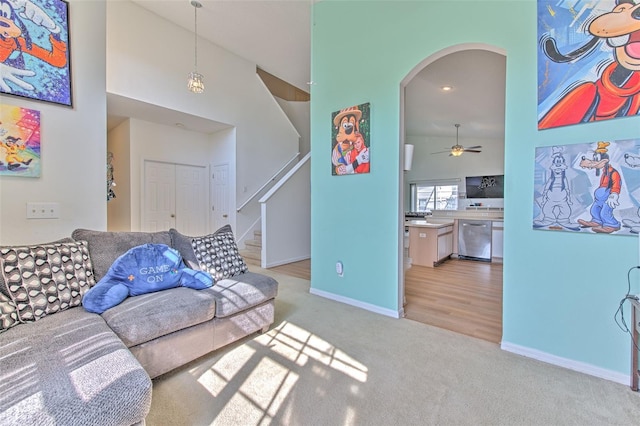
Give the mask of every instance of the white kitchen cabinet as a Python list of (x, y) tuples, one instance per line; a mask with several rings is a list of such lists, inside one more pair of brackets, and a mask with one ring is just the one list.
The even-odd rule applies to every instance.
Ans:
[(503, 255), (503, 221), (492, 221), (492, 251), (491, 256), (493, 261), (502, 261)]
[(432, 267), (437, 266), (451, 255), (453, 251), (453, 224), (439, 224), (427, 223), (424, 221), (414, 221), (405, 225), (409, 227), (409, 256), (412, 260), (413, 265)]

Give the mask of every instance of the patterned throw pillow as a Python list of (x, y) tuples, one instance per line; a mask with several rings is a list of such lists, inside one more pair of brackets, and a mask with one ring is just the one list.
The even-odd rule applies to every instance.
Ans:
[(201, 270), (208, 272), (217, 281), (221, 279), (232, 277), (248, 271), (248, 268), (244, 260), (239, 253), (235, 239), (230, 227), (224, 231), (218, 230), (213, 234), (201, 237), (194, 237), (192, 240), (192, 247)]
[(18, 324), (19, 322), (16, 305), (4, 294), (0, 293), (0, 333)]
[(46, 315), (61, 311), (81, 304), (83, 294), (91, 288), (95, 283), (93, 272), (86, 241), (47, 244), (32, 246), (17, 246), (0, 248), (0, 263), (3, 275), (9, 295), (16, 307), (20, 322), (34, 321)]

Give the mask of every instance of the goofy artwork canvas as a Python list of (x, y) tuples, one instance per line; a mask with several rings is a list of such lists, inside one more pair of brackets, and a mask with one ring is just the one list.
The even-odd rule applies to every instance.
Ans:
[(18, 96), (70, 106), (72, 105), (69, 57), (68, 4), (61, 0), (0, 0), (0, 93)]
[(538, 129), (544, 129), (636, 115), (640, 113), (640, 0), (538, 0)]

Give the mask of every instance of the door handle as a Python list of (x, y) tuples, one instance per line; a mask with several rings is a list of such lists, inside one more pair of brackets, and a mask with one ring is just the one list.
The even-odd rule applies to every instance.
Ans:
[(227, 214), (223, 214), (222, 216), (223, 218), (227, 218), (229, 216)]
[(170, 216), (171, 218), (175, 218), (175, 214), (171, 214)]

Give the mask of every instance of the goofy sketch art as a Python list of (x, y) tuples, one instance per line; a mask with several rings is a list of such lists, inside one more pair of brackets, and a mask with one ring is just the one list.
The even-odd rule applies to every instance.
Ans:
[[(637, 115), (640, 110), (640, 2), (636, 0), (602, 0), (589, 3), (577, 11), (573, 9), (575, 2), (539, 0), (539, 31), (545, 28), (548, 32), (539, 37), (540, 49), (552, 63), (539, 59), (539, 111), (541, 115), (538, 125), (538, 129), (544, 129), (593, 121), (605, 120), (619, 117)], [(574, 38), (569, 33), (581, 23), (584, 32), (591, 36), (588, 41), (569, 53), (561, 53), (557, 46), (557, 40), (548, 33), (563, 34), (567, 43)], [(552, 64), (566, 64), (580, 71), (577, 61), (587, 61), (588, 57), (590, 61), (579, 74), (567, 78), (571, 73), (569, 68), (558, 68)], [(566, 26), (552, 29), (550, 22), (557, 21), (561, 12)], [(554, 101), (545, 112), (544, 100)], [(609, 48), (597, 49), (603, 39)], [(549, 94), (555, 83), (559, 89)]]
[(620, 230), (620, 223), (614, 216), (613, 211), (620, 204), (619, 199), (622, 182), (621, 177), (618, 171), (610, 165), (607, 147), (610, 145), (610, 142), (599, 142), (595, 151), (592, 159), (583, 157), (580, 163), (580, 167), (588, 169), (594, 169), (598, 177), (602, 171), (599, 187), (594, 191), (594, 201), (590, 209), (591, 219), (589, 220), (578, 219), (578, 223), (585, 228), (590, 228), (597, 233), (611, 233)]
[(545, 184), (541, 203), (542, 215), (532, 223), (535, 228), (540, 228), (547, 227), (550, 229), (564, 229), (575, 231), (580, 231), (580, 225), (571, 221), (572, 205), (570, 186), (566, 174), (567, 167), (562, 147), (553, 147), (553, 154), (551, 159), (550, 174)]

